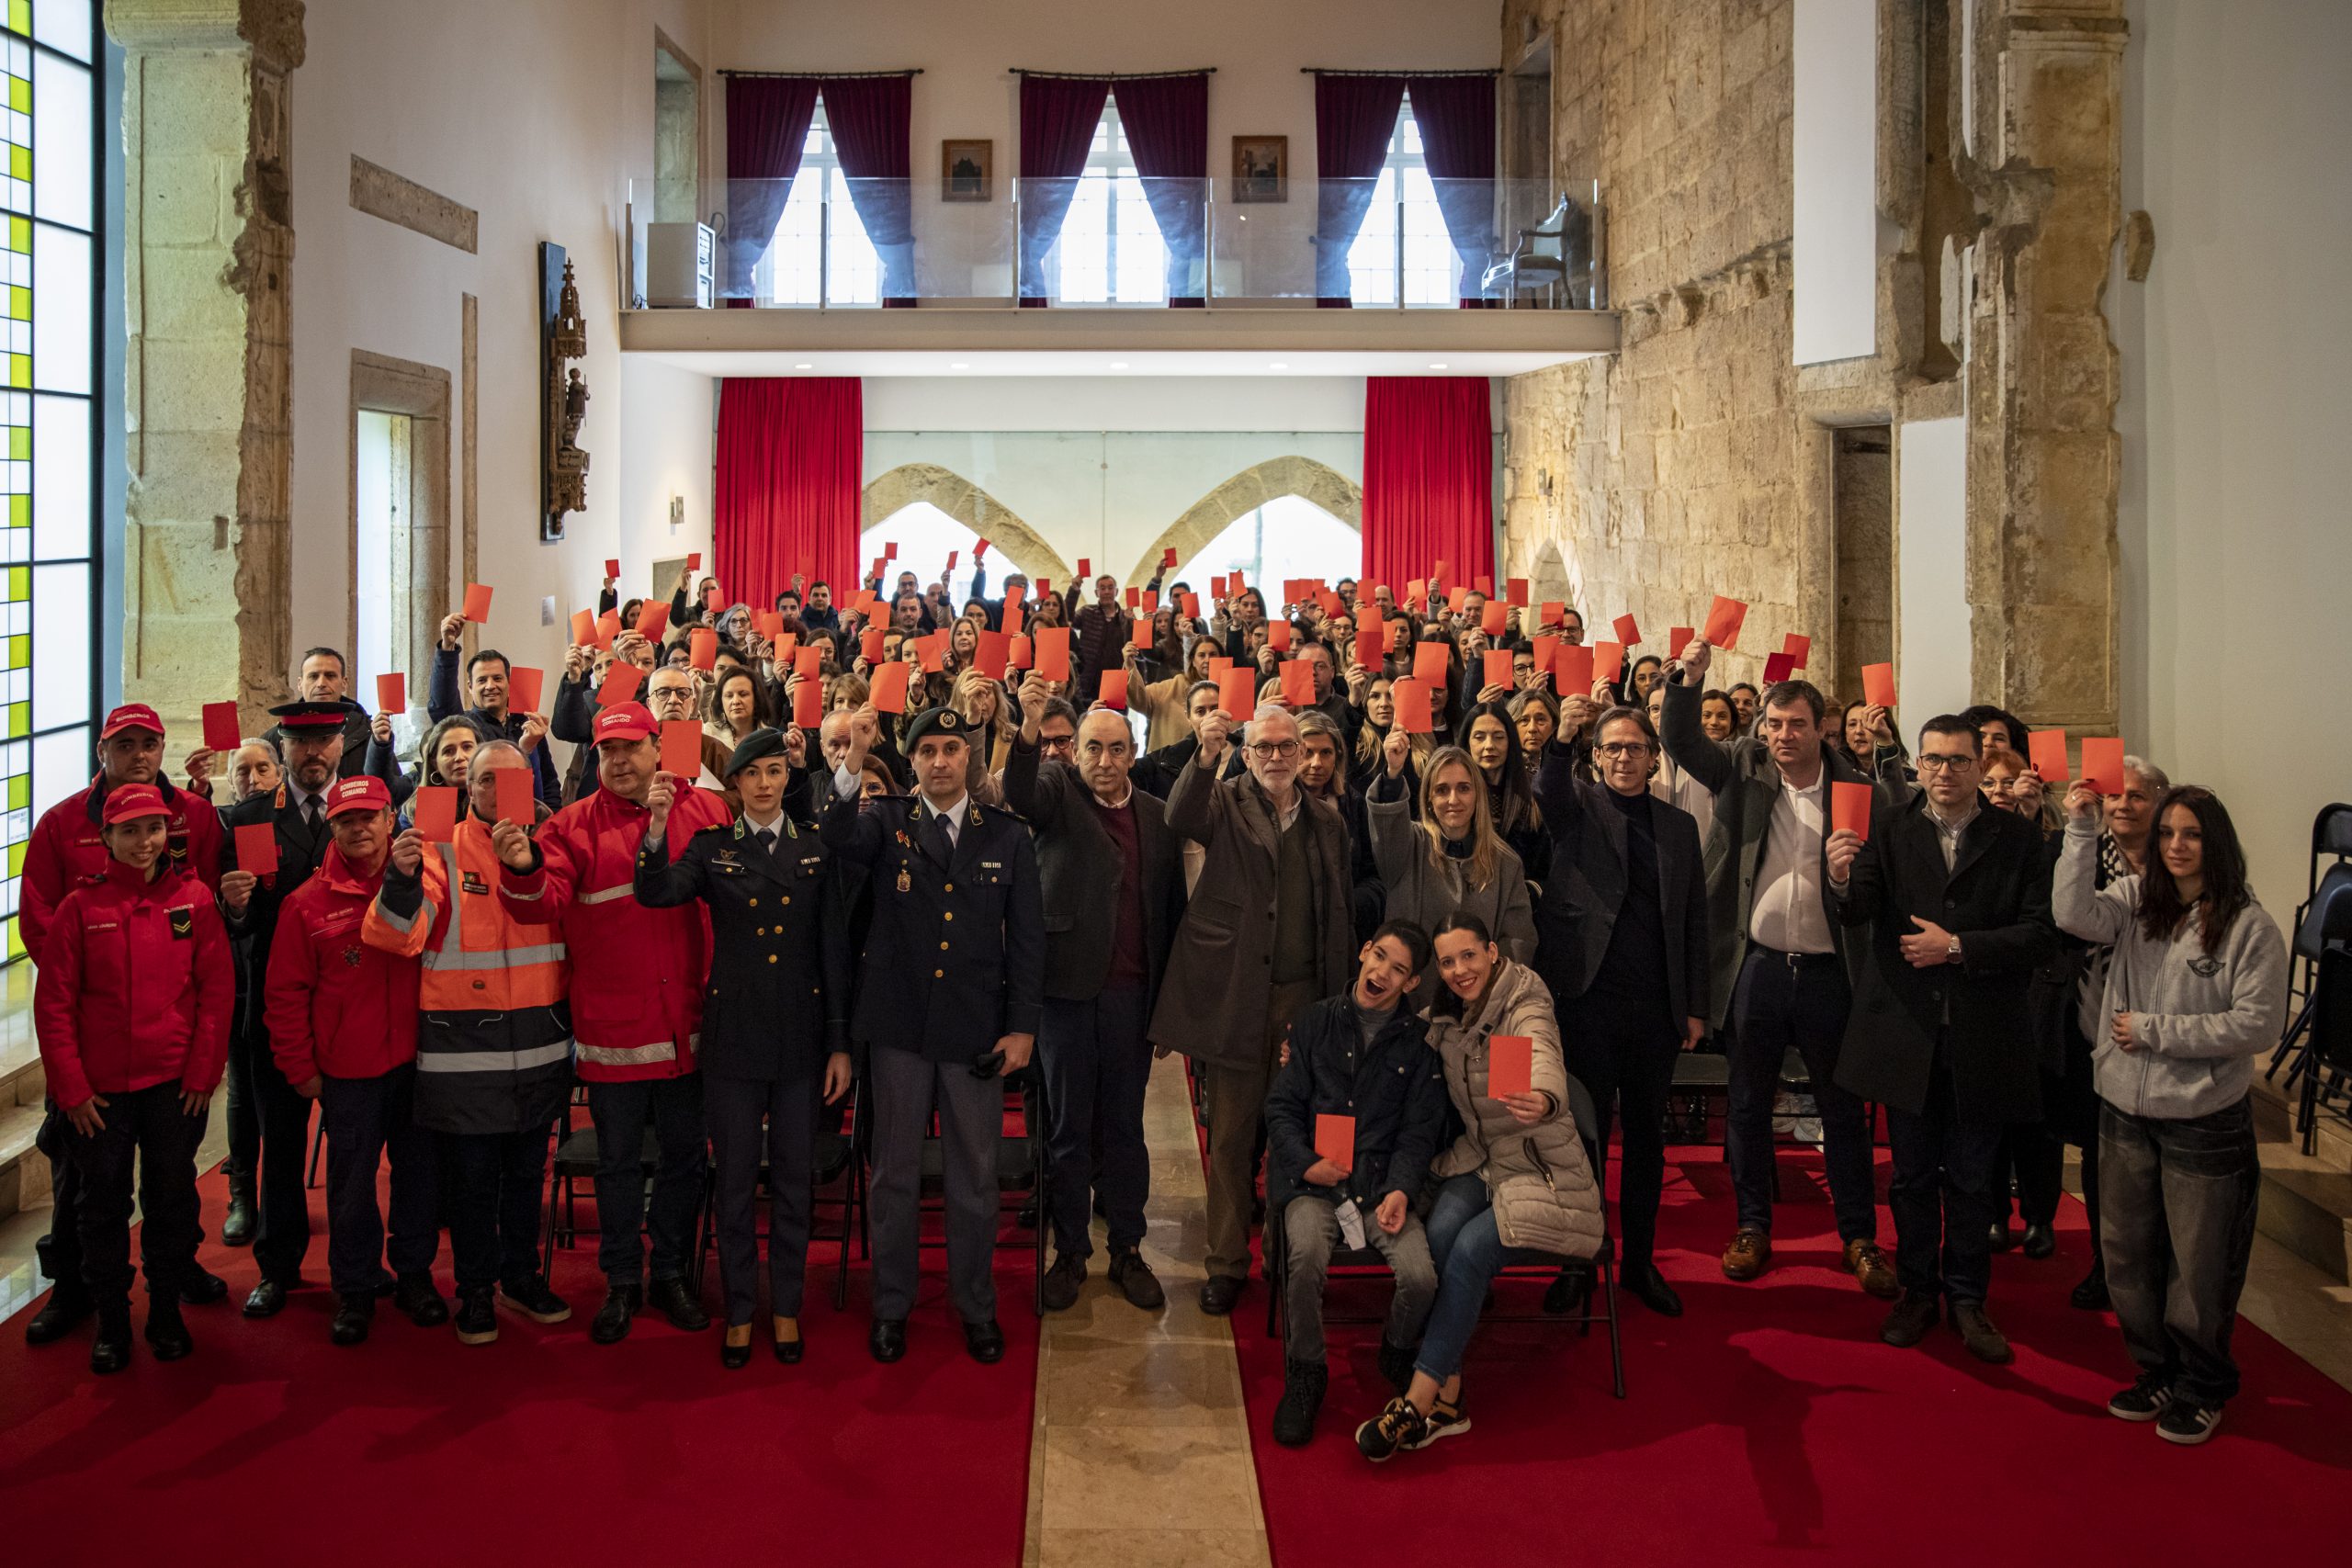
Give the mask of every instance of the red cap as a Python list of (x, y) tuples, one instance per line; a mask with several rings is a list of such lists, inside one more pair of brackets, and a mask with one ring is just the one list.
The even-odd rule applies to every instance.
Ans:
[(130, 784), (111, 790), (106, 795), (103, 814), (104, 825), (111, 826), (126, 820), (151, 816), (168, 816), (168, 810), (158, 789), (151, 784)]
[(97, 738), (102, 741), (127, 728), (142, 728), (161, 737), (165, 734), (164, 726), (152, 707), (143, 704), (128, 704), (112, 710), (107, 716)]
[(594, 740), (599, 745), (607, 740), (642, 740), (657, 734), (657, 726), (650, 713), (641, 703), (627, 703), (601, 711), (594, 725)]
[(324, 816), (329, 819), (345, 812), (389, 810), (392, 805), (389, 788), (380, 779), (367, 774), (337, 780), (325, 793)]

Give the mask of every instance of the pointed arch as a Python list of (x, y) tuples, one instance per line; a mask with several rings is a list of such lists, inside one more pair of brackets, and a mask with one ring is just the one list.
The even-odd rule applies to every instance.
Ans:
[(1168, 548), (1174, 547), (1182, 559), (1208, 546), (1235, 520), (1276, 499), (1295, 494), (1360, 532), (1362, 525), (1362, 486), (1325, 463), (1295, 454), (1267, 459), (1238, 472), (1204, 495), (1165, 529), (1132, 567), (1125, 581), (1137, 583), (1148, 581)]
[(901, 465), (876, 476), (862, 488), (861, 532), (885, 521), (910, 505), (926, 502), (989, 542), (991, 550), (1012, 569), (1032, 578), (1045, 577), (1058, 584), (1069, 581), (1074, 569), (1023, 520), (979, 486), (942, 465), (913, 463)]

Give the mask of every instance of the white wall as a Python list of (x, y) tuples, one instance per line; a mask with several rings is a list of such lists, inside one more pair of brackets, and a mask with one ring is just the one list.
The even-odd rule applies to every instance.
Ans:
[(1897, 500), (1897, 717), (1906, 730), (1906, 743), (1917, 745), (1917, 725), (1935, 716), (1960, 711), (1971, 704), (1970, 612), (1965, 594), (1966, 420), (1955, 417), (1898, 425)]
[(1875, 173), (1877, 87), (1876, 0), (1796, 0), (1792, 41), (1793, 78), (1792, 171), (1793, 361), (1800, 366), (1875, 354), (1877, 226)]
[[(624, 598), (659, 590), (666, 596), (675, 580), (655, 581), (653, 564), (701, 550), (708, 565), (713, 528), (716, 379), (632, 354), (620, 358), (620, 399), (627, 416), (618, 456), (617, 552), (624, 565), (621, 590)], [(683, 498), (683, 521), (673, 533), (670, 521), (670, 500)], [(589, 607), (586, 600), (571, 608)], [(600, 560), (590, 569), (601, 572)]]
[(2211, 784), (2232, 807), (2266, 905), (2285, 924), (2305, 885), (2310, 822), (2321, 805), (2352, 797), (2352, 646), (2345, 606), (2352, 580), (2352, 445), (2343, 434), (2343, 371), (2352, 345), (2352, 300), (2343, 285), (2352, 231), (2343, 161), (2352, 143), (2352, 6), (2292, 0), (2142, 0), (2132, 6), (2124, 127), (2124, 207), (2150, 212), (2157, 242), (2147, 282), (2109, 285), (2125, 380), (2119, 414), (2125, 460), (2121, 511), (2125, 739), (2181, 781)]

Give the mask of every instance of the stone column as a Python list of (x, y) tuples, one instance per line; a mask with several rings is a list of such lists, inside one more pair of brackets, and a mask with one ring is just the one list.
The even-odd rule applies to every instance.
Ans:
[(290, 418), (288, 74), (304, 58), (301, 0), (107, 0), (105, 26), (125, 51), (123, 119), (126, 162), (124, 231), (127, 451), (125, 694), (153, 705), (173, 730), (175, 756), (195, 745), (200, 705), (235, 696), (252, 734), (266, 705), (284, 699), (288, 680)]
[(1981, 699), (1997, 701), (2031, 723), (2111, 732), (2118, 717), (2116, 519), (2120, 444), (2112, 423), (2118, 391), (2117, 355), (2102, 308), (2112, 244), (2122, 222), (2120, 185), (2121, 66), (2126, 36), (2122, 0), (1961, 0), (1977, 6), (1973, 158), (1961, 161), (1980, 214), (1969, 363), (1970, 467), (1967, 591), (1973, 613), (1973, 686)]

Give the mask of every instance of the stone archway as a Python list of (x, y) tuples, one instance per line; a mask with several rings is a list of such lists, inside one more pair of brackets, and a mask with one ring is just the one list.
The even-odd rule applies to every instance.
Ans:
[(1295, 455), (1268, 459), (1232, 475), (1193, 504), (1154, 540), (1129, 572), (1127, 581), (1148, 582), (1168, 548), (1174, 547), (1182, 559), (1205, 547), (1234, 521), (1270, 502), (1287, 496), (1298, 496), (1360, 532), (1362, 527), (1362, 488), (1343, 474), (1315, 459)]
[(1069, 581), (1074, 570), (1032, 526), (978, 485), (939, 464), (903, 464), (878, 475), (862, 489), (861, 532), (880, 524), (912, 504), (925, 502), (985, 538), (1008, 567), (1035, 580), (1042, 576), (1058, 583)]

